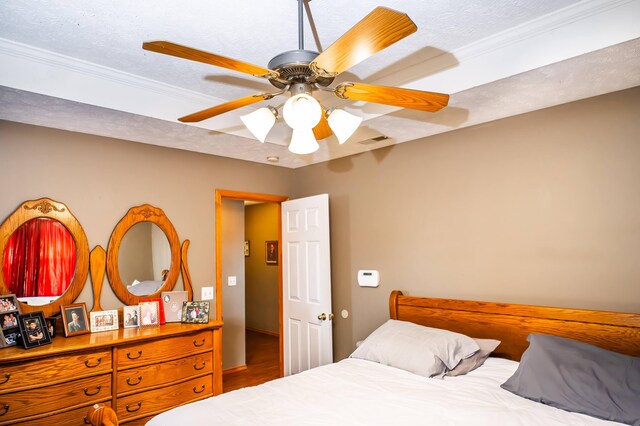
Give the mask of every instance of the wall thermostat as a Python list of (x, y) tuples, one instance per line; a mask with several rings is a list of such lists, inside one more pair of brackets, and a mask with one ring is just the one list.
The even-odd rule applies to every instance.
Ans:
[(360, 287), (379, 287), (379, 272), (376, 270), (358, 270), (358, 283)]

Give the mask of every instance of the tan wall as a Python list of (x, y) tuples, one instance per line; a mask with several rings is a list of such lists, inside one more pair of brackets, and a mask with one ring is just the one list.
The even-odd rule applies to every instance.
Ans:
[(278, 265), (265, 263), (265, 241), (272, 240), (278, 240), (278, 205), (274, 203), (261, 203), (245, 207), (245, 239), (250, 240), (250, 257), (245, 257), (246, 279), (246, 325), (250, 328), (279, 334), (278, 270)]
[[(329, 192), (331, 221), (334, 330), (336, 359), (351, 353), (355, 341), (363, 338), (388, 317), (387, 297), (393, 288), (414, 295), (640, 312), (640, 87), (625, 91), (540, 111), (297, 170), (297, 197)], [(379, 269), (382, 283), (377, 289), (357, 287), (356, 276), (357, 269)], [(351, 313), (347, 320), (338, 315), (345, 308)]]
[[(639, 312), (640, 304), (640, 128), (640, 87), (617, 93), (486, 124), (293, 171), (274, 167), (140, 144), (0, 121), (0, 218), (8, 216), (22, 201), (47, 196), (66, 203), (86, 230), (91, 248), (98, 243), (106, 248), (112, 229), (130, 207), (147, 202), (162, 208), (174, 224), (181, 239), (191, 239), (189, 261), (197, 298), (202, 286), (215, 284), (214, 195), (215, 188), (294, 196), (330, 193), (333, 297), (335, 359), (349, 355), (355, 343), (388, 317), (387, 301), (390, 290), (401, 289), (410, 294)], [(361, 289), (356, 284), (357, 269), (380, 269), (382, 283), (379, 289)], [(104, 309), (120, 306), (108, 285), (102, 295)], [(79, 300), (91, 302), (91, 288), (87, 285)], [(344, 308), (351, 313), (346, 320), (339, 315)]]
[[(131, 207), (147, 203), (162, 208), (175, 227), (181, 241), (187, 239), (191, 241), (188, 258), (196, 299), (200, 299), (201, 287), (215, 285), (215, 189), (229, 189), (258, 193), (288, 195), (293, 192), (293, 170), (155, 146), (50, 129), (4, 121), (0, 121), (0, 221), (8, 216), (25, 200), (47, 197), (66, 203), (82, 225), (87, 235), (90, 249), (99, 244), (106, 249), (113, 228)], [(102, 305), (106, 310), (121, 306), (105, 279), (102, 295)], [(86, 285), (79, 299), (92, 305), (91, 285)]]

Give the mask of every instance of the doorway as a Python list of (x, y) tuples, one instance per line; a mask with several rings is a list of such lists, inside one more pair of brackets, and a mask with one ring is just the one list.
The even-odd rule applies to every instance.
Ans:
[[(275, 203), (277, 207), (277, 242), (279, 247), (281, 242), (281, 203), (288, 200), (288, 197), (273, 195), (224, 190), (216, 190), (216, 268), (216, 318), (224, 321), (223, 294), (224, 285), (228, 282), (223, 277), (223, 267), (225, 256), (223, 256), (225, 248), (225, 240), (224, 236), (225, 232), (225, 209), (223, 205), (223, 200), (233, 200), (245, 202), (270, 203)], [(283, 344), (282, 321), (282, 284), (281, 253), (278, 253), (277, 265), (271, 265), (277, 267), (278, 305), (278, 377), (282, 377), (283, 373)], [(257, 249), (256, 245), (261, 243), (257, 241), (253, 243), (255, 249)], [(247, 346), (254, 346), (254, 342), (249, 342)], [(228, 222), (232, 221), (232, 217), (226, 217)], [(225, 327), (223, 327), (223, 338), (225, 331)], [(254, 332), (250, 338), (255, 338)], [(242, 371), (241, 367), (238, 372)]]

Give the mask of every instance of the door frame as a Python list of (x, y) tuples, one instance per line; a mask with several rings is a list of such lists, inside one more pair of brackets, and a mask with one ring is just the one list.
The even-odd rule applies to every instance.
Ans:
[[(223, 199), (263, 202), (270, 202), (278, 204), (278, 247), (282, 247), (282, 232), (281, 203), (289, 200), (289, 197), (284, 196), (246, 192), (230, 190), (215, 189), (215, 252), (216, 282), (215, 286), (216, 304), (216, 320), (222, 321), (223, 315), (223, 306), (222, 291), (223, 287), (222, 272), (222, 203)], [(284, 372), (283, 345), (282, 275), (282, 250), (278, 250), (278, 294), (279, 340), (279, 376), (283, 377)]]

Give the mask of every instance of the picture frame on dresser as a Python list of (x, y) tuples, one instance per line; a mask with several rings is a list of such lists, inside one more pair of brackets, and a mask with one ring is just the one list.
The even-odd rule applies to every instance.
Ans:
[(160, 309), (159, 304), (160, 304), (159, 300), (152, 300), (141, 302), (139, 303), (140, 313), (140, 328), (151, 328), (160, 326)]
[(119, 329), (118, 318), (118, 310), (108, 310), (106, 311), (100, 311), (90, 312), (90, 328), (92, 333), (97, 332), (115, 330)]
[(181, 322), (182, 316), (182, 310), (184, 302), (188, 301), (188, 291), (170, 291), (168, 292), (162, 292), (161, 297), (163, 305), (165, 317), (165, 322)]
[(64, 328), (65, 336), (69, 337), (82, 334), (90, 333), (89, 321), (87, 313), (86, 304), (83, 302), (74, 304), (61, 306), (61, 311)]
[(25, 349), (28, 349), (52, 343), (46, 324), (44, 314), (41, 310), (36, 312), (33, 312), (19, 315), (18, 318), (19, 329), (22, 336), (22, 342)]
[(139, 328), (140, 309), (139, 305), (132, 305), (130, 306), (123, 306), (123, 328)]
[(17, 345), (21, 335), (18, 324), (18, 316), (21, 312), (16, 296), (13, 294), (8, 294), (0, 296), (0, 348)]
[(182, 312), (182, 323), (208, 323), (209, 319), (209, 301), (192, 301), (190, 302), (184, 302)]

